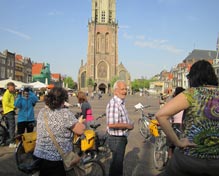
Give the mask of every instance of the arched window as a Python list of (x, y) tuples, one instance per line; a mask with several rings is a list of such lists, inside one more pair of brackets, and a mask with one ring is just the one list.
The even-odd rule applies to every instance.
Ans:
[(84, 71), (81, 75), (81, 88), (84, 88), (86, 85), (86, 72)]
[(106, 33), (105, 38), (105, 52), (108, 53), (109, 53), (109, 33)]
[(100, 51), (100, 46), (101, 40), (100, 33), (97, 33), (97, 37), (96, 46), (96, 52), (99, 53)]
[(98, 69), (97, 72), (98, 70), (97, 76), (98, 74), (98, 78), (107, 78), (107, 64), (106, 63), (102, 61), (102, 63), (101, 61), (98, 65)]

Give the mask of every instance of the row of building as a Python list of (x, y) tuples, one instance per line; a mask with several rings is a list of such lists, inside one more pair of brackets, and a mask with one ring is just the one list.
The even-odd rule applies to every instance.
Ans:
[(32, 61), (29, 57), (23, 57), (22, 55), (11, 52), (7, 50), (2, 51), (4, 52), (0, 52), (0, 80), (4, 80), (10, 78), (14, 80), (19, 81), (26, 83), (35, 82), (35, 81), (39, 81), (48, 85), (58, 86), (62, 86), (63, 84), (63, 78), (60, 73), (51, 73), (50, 68), (50, 64), (48, 63), (36, 63)]
[(187, 88), (189, 87), (188, 80), (186, 76), (189, 72), (192, 65), (194, 63), (199, 60), (206, 60), (210, 62), (213, 66), (215, 70), (215, 72), (219, 80), (219, 60), (218, 56), (219, 50), (219, 37), (218, 37), (216, 50), (215, 51), (211, 50), (205, 50), (195, 49), (180, 63), (175, 66), (169, 71), (165, 70), (161, 71), (161, 73), (157, 75), (156, 76), (158, 81), (151, 82), (150, 85), (150, 90), (152, 90), (156, 93), (164, 93), (168, 94), (172, 92), (176, 87), (180, 87)]

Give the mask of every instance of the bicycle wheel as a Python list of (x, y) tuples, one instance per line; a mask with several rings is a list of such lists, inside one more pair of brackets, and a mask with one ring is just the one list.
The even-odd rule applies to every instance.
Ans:
[(104, 158), (103, 157), (105, 158), (110, 156), (111, 152), (110, 148), (109, 148), (108, 144), (104, 144), (104, 145), (98, 147), (98, 156), (99, 154), (100, 158)]
[(33, 152), (31, 152), (25, 153), (23, 146), (23, 142), (21, 141), (20, 141), (17, 146), (16, 150), (15, 151), (15, 156), (17, 167), (19, 170), (23, 172), (28, 174), (32, 174), (36, 173), (39, 169), (39, 165), (40, 159), (36, 159), (33, 155)]
[(6, 139), (6, 134), (7, 136), (6, 132), (7, 133), (4, 127), (0, 124), (0, 145), (3, 145)]
[(164, 136), (160, 136), (156, 138), (155, 141), (153, 155), (154, 164), (156, 169), (160, 171), (164, 168), (167, 163), (168, 158), (168, 154), (167, 152), (168, 148), (166, 144), (166, 138)]
[(141, 119), (138, 120), (138, 125), (140, 133), (146, 140), (149, 139), (150, 135), (149, 127), (146, 121), (147, 120)]
[(98, 160), (91, 160), (87, 161), (84, 165), (85, 172), (86, 174), (84, 175), (89, 176), (106, 176), (105, 169), (102, 163)]
[(96, 138), (95, 145), (99, 159), (103, 158), (103, 157), (105, 158), (110, 156), (111, 152), (111, 151), (107, 142), (107, 138), (108, 134), (104, 134), (103, 136), (99, 136), (99, 133), (97, 137), (96, 135)]

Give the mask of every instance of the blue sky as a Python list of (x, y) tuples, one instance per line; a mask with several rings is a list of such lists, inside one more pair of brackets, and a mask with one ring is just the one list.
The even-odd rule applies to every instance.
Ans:
[[(181, 62), (193, 49), (216, 50), (216, 43), (219, 32), (219, 15), (218, 10), (219, 4), (219, 0), (117, 0), (117, 10), (116, 15), (119, 26), (118, 40), (119, 44), (119, 61), (127, 68), (131, 75), (132, 79), (144, 77), (150, 78), (152, 76), (159, 73), (164, 69), (169, 70), (174, 66)], [(76, 82), (82, 58), (86, 63), (88, 32), (88, 21), (91, 17), (91, 0), (1, 0), (0, 21), (0, 53), (7, 49), (10, 51), (30, 58), (36, 62), (46, 62), (50, 63), (52, 73), (60, 73), (63, 75), (71, 76)]]

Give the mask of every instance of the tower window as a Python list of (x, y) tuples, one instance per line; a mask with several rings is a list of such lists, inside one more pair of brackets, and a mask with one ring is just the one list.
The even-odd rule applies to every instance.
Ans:
[(86, 84), (86, 72), (83, 72), (81, 75), (81, 88), (84, 88)]
[(98, 10), (95, 10), (95, 22), (99, 21), (98, 20)]
[(112, 11), (110, 9), (109, 14), (109, 23), (112, 23)]
[(101, 23), (102, 21), (104, 24), (105, 20), (105, 11), (102, 11), (101, 19)]
[(108, 53), (109, 53), (109, 33), (106, 33), (105, 38), (105, 52)]

